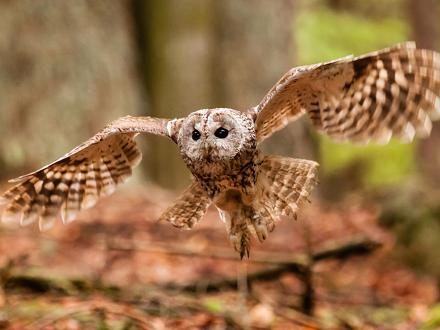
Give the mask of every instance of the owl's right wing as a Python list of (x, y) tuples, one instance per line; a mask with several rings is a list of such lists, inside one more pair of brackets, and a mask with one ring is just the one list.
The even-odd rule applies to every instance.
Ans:
[(429, 135), (432, 125), (431, 121), (440, 118), (440, 54), (433, 51), (416, 48), (414, 42), (406, 42), (392, 47), (357, 57), (347, 57), (330, 62), (294, 68), (285, 74), (256, 107), (249, 110), (255, 121), (257, 140), (260, 142), (302, 115), (308, 115), (314, 125), (321, 131), (337, 141), (350, 141), (364, 143), (371, 141), (382, 143), (388, 142), (392, 135), (405, 142), (409, 142), (417, 135), (422, 137)]
[(0, 218), (6, 221), (19, 221), (23, 226), (39, 219), (39, 229), (44, 230), (50, 228), (53, 224), (57, 215), (61, 211), (62, 222), (67, 223), (73, 220), (81, 209), (89, 208), (95, 204), (99, 197), (111, 194), (117, 185), (121, 183), (132, 174), (132, 169), (140, 162), (142, 155), (134, 139), (138, 133), (148, 133), (170, 137), (175, 141), (173, 121), (149, 117), (135, 117), (128, 116), (117, 119), (91, 138), (54, 162), (36, 171), (12, 180), (18, 183), (0, 196), (0, 204), (5, 204), (3, 213)]

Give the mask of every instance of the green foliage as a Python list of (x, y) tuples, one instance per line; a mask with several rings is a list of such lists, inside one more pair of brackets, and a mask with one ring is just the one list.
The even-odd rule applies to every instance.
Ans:
[(305, 64), (325, 61), (352, 54), (356, 55), (386, 47), (399, 42), (405, 41), (409, 33), (409, 28), (403, 21), (395, 17), (385, 17), (379, 20), (369, 17), (365, 17), (357, 16), (352, 13), (341, 12), (337, 12), (325, 7), (311, 8), (305, 7), (299, 12), (294, 26), (298, 49), (298, 60), (300, 64)]
[[(382, 48), (407, 40), (409, 33), (409, 28), (404, 21), (394, 16), (383, 16), (379, 19), (371, 16), (359, 16), (353, 13), (335, 11), (314, 2), (313, 5), (303, 6), (299, 12), (294, 25), (294, 29), (297, 42), (299, 64), (306, 64), (320, 62), (333, 59), (351, 54), (357, 55)], [(323, 171), (328, 173), (346, 166), (352, 161), (361, 159), (367, 161), (368, 167), (364, 180), (367, 185), (378, 185), (397, 182), (407, 175), (411, 173), (414, 167), (413, 154), (414, 144), (404, 145), (394, 141), (386, 146), (355, 146), (347, 144), (337, 144), (332, 142), (327, 138), (319, 136), (320, 144), (320, 153)]]
[(440, 304), (435, 304), (430, 310), (429, 314), (429, 318), (423, 326), (422, 329), (427, 329), (425, 330), (432, 329), (438, 329), (440, 326)]
[[(439, 235), (440, 229), (440, 210), (438, 204), (430, 205), (426, 201), (433, 196), (411, 194), (403, 198), (397, 198), (396, 201), (392, 201), (393, 205), (381, 215), (381, 222), (386, 225), (392, 228), (396, 235), (398, 246), (396, 250), (396, 255), (413, 269), (425, 274), (428, 274), (440, 280), (440, 239)], [(400, 193), (405, 196), (405, 191)], [(390, 199), (386, 202), (390, 203)]]
[(208, 311), (215, 313), (217, 313), (221, 312), (224, 308), (223, 304), (222, 306), (222, 301), (221, 301), (217, 299), (209, 298), (211, 299), (206, 299), (204, 302), (204, 304)]
[(374, 186), (398, 183), (403, 178), (407, 175), (413, 172), (415, 167), (413, 155), (414, 145), (408, 144), (402, 144), (394, 140), (387, 145), (370, 145), (362, 146), (343, 143), (339, 144), (333, 142), (328, 138), (324, 136), (319, 136), (320, 144), (319, 144), (321, 160), (323, 164), (323, 173), (330, 173), (343, 167), (355, 160), (361, 160), (368, 165), (363, 181), (366, 186)]
[(408, 316), (408, 311), (404, 308), (399, 308), (399, 306), (395, 306), (391, 307), (382, 307), (369, 311), (368, 316), (372, 323), (379, 325), (383, 325), (396, 326), (404, 321)]

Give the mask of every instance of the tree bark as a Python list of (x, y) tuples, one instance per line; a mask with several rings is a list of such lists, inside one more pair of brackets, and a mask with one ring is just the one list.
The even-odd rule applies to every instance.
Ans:
[(438, 44), (439, 30), (440, 27), (438, 19), (439, 11), (439, 2), (436, 0), (409, 0), (408, 4), (409, 16), (412, 27), (412, 34), (414, 39), (417, 43), (418, 47), (431, 49), (435, 49)]
[(36, 0), (0, 1), (0, 137), (0, 178), (18, 175), (54, 160), (101, 129), (104, 125), (122, 115), (139, 113), (144, 103), (144, 96), (137, 76), (128, 1), (87, 0), (67, 1)]
[[(210, 106), (212, 97), (212, 87), (210, 73), (210, 61), (211, 15), (212, 1), (200, 0), (171, 0), (167, 1), (159, 0), (146, 1), (140, 0), (134, 0), (134, 9), (138, 30), (139, 41), (141, 48), (141, 59), (144, 69), (143, 73), (149, 98), (149, 114), (160, 117), (170, 118), (183, 117), (196, 110)], [(148, 144), (149, 162), (145, 163), (152, 178), (163, 186), (171, 188), (181, 188), (189, 182), (190, 175), (183, 162), (175, 145), (170, 141), (159, 138), (152, 138), (152, 142)]]
[[(440, 3), (436, 0), (408, 0), (408, 8), (412, 29), (413, 37), (416, 42), (418, 47), (430, 49), (438, 49), (440, 26), (438, 18), (440, 13)], [(426, 182), (436, 187), (440, 184), (440, 173), (438, 169), (440, 168), (440, 151), (438, 147), (440, 140), (440, 128), (437, 122), (433, 126), (431, 135), (428, 139), (420, 141), (417, 151), (417, 162), (420, 170)]]

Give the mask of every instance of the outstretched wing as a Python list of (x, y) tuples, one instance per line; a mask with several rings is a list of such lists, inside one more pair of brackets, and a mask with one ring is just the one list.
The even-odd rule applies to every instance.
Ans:
[(56, 161), (36, 171), (12, 180), (19, 183), (8, 190), (0, 198), (0, 204), (6, 204), (1, 218), (5, 221), (19, 221), (23, 226), (39, 220), (39, 230), (45, 230), (52, 226), (57, 215), (61, 211), (62, 222), (67, 223), (74, 220), (78, 211), (93, 206), (99, 197), (111, 194), (117, 185), (123, 182), (132, 173), (132, 169), (140, 162), (142, 155), (134, 139), (138, 133), (149, 133), (171, 137), (172, 132), (168, 132), (167, 127), (168, 120), (148, 117), (134, 117), (127, 116), (118, 119), (107, 126), (103, 130)]
[(338, 141), (351, 141), (365, 143), (372, 141), (386, 144), (393, 135), (404, 142), (411, 142), (415, 135), (424, 137), (430, 134), (432, 125), (431, 121), (440, 117), (440, 54), (433, 51), (416, 48), (414, 42), (407, 42), (393, 47), (354, 58), (348, 57), (326, 63), (294, 68), (287, 72), (275, 86), (269, 91), (260, 104), (249, 111), (255, 117), (257, 140), (260, 142), (302, 115), (307, 114), (318, 129)]

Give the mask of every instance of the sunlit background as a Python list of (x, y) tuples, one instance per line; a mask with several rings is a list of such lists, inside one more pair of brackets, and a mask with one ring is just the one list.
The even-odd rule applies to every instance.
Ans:
[[(41, 234), (34, 227), (21, 229), (0, 226), (0, 329), (49, 329), (238, 328), (276, 328), (395, 329), (435, 328), (440, 326), (439, 292), (440, 263), (440, 124), (434, 125), (431, 138), (406, 145), (393, 141), (388, 146), (337, 145), (314, 131), (306, 118), (277, 133), (262, 146), (265, 152), (320, 161), (320, 187), (314, 191), (313, 202), (295, 222), (285, 219), (264, 244), (254, 242), (256, 262), (237, 262), (214, 209), (194, 232), (179, 232), (168, 224), (156, 223), (159, 214), (191, 180), (174, 144), (159, 137), (139, 136), (144, 156), (133, 177), (116, 195), (100, 202), (96, 208), (82, 213), (79, 220), (68, 227), (57, 225), (53, 231)], [(18, 0), (0, 1), (0, 191), (10, 187), (6, 180), (44, 166), (94, 134), (112, 120), (125, 115), (148, 115), (167, 118), (182, 117), (197, 109), (223, 107), (245, 110), (258, 104), (269, 89), (290, 67), (321, 62), (352, 54), (357, 55), (414, 39), (419, 47), (440, 50), (440, 2), (436, 0), (126, 0), (118, 1), (96, 0)], [(307, 271), (294, 272), (288, 261), (311, 256), (329, 246), (343, 247), (357, 242), (379, 245), (362, 257), (357, 254), (307, 265)], [(257, 285), (245, 285), (246, 274), (260, 273), (284, 265), (286, 269)], [(208, 283), (218, 283), (218, 294), (211, 294)], [(36, 288), (25, 280), (47, 281)], [(234, 288), (220, 286), (226, 277)], [(63, 315), (58, 306), (73, 312)], [(170, 290), (177, 298), (170, 301)], [(313, 273), (313, 281), (304, 274)]]

